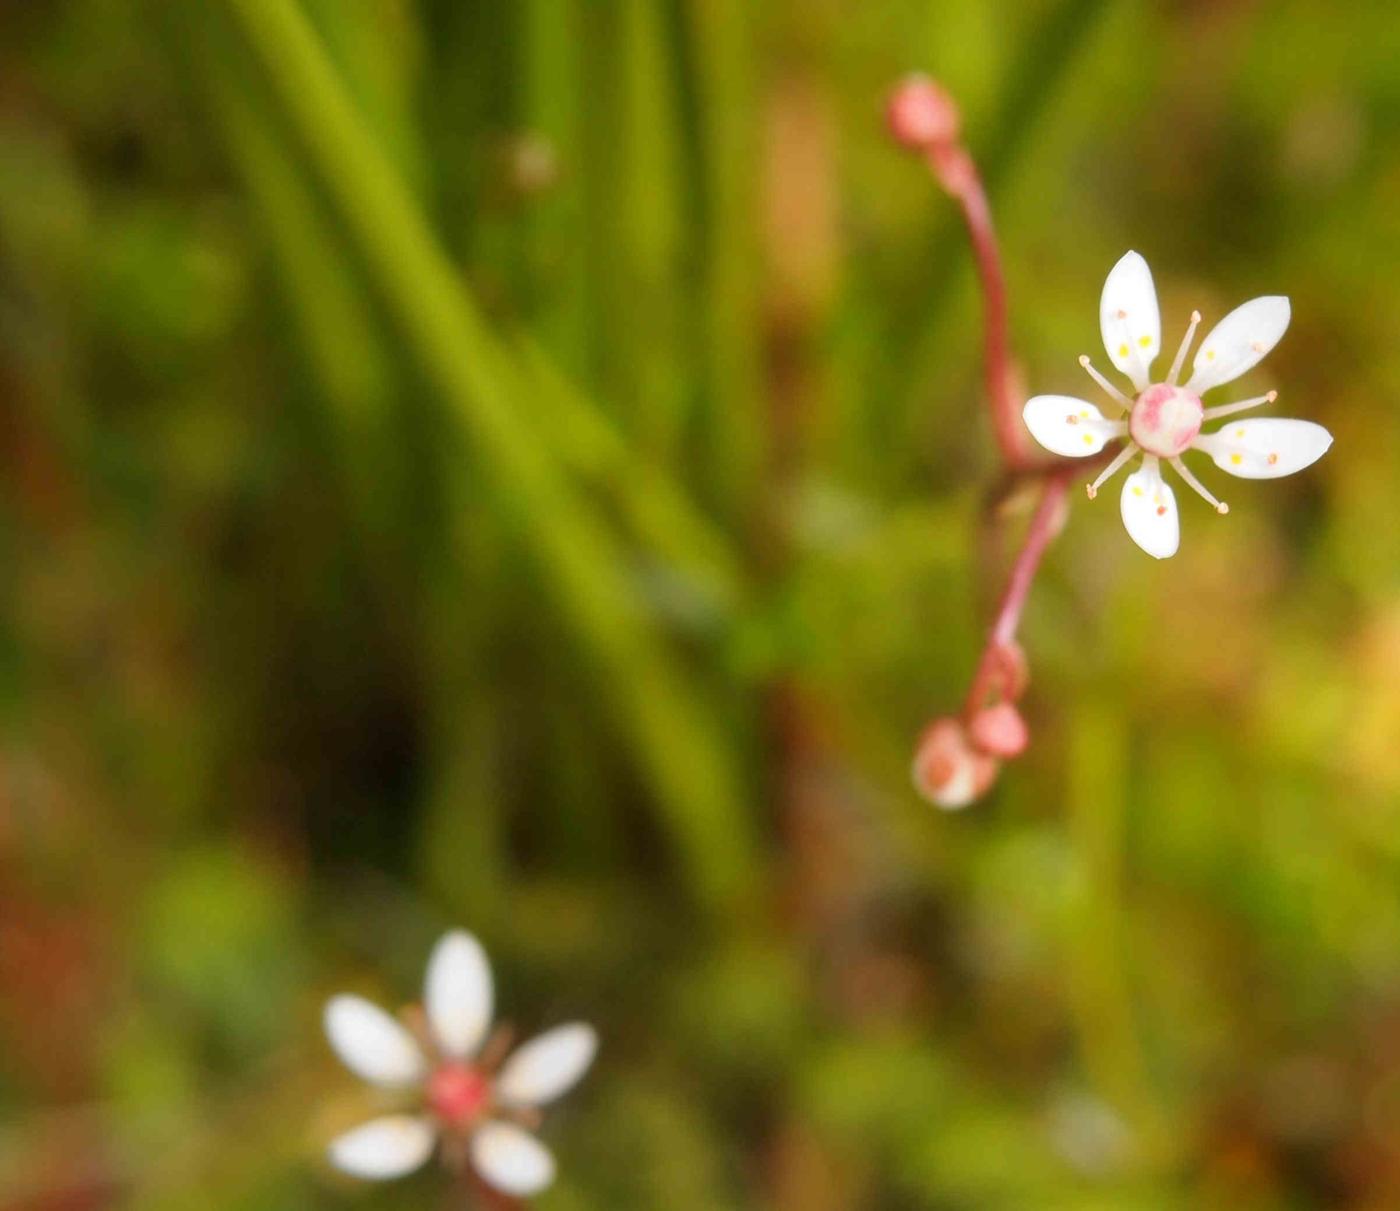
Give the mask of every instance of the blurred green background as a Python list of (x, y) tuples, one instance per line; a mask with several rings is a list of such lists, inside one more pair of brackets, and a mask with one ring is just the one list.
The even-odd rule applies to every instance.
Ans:
[[(320, 1037), (321, 1001), (347, 987), (394, 1005), (415, 996), (429, 945), (448, 924), (476, 930), (496, 960), (502, 1012), (526, 1031), (582, 1015), (603, 1034), (598, 1067), (544, 1128), (562, 1171), (541, 1209), (1392, 1208), (1400, 1205), (1400, 421), (1400, 13), (1392, 3), (817, 0), (0, 0), (0, 1203), (8, 1211), (401, 1208), (447, 1205), (440, 1173), (364, 1188), (325, 1172), (319, 1150), (363, 1096)], [(923, 722), (960, 701), (1000, 570), (978, 537), (995, 462), (981, 408), (978, 300), (954, 205), (883, 133), (882, 98), (908, 69), (931, 71), (957, 95), (996, 210), (1010, 281), (1013, 333), (1031, 390), (1084, 393), (1103, 274), (1131, 246), (1155, 268), (1170, 348), (1193, 306), (1211, 320), (1255, 293), (1292, 295), (1293, 329), (1250, 381), (1338, 438), (1317, 468), (1278, 483), (1229, 482), (1227, 520), (1185, 493), (1181, 554), (1157, 565), (1123, 534), (1114, 493), (1076, 507), (1034, 590), (1026, 622), (1033, 745), (986, 801), (958, 816), (925, 807), (908, 786), (908, 758)]]

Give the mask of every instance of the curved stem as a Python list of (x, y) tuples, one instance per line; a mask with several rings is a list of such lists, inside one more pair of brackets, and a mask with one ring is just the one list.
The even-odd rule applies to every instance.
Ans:
[(1041, 497), (1026, 533), (1023, 544), (1014, 561), (993, 623), (965, 702), (964, 711), (969, 717), (983, 705), (1004, 671), (1007, 648), (1014, 642), (1022, 612), (1042, 556), (1055, 535), (1074, 471), (1071, 465), (1053, 471), (1047, 478)]
[(971, 243), (983, 301), (984, 323), (984, 380), (993, 433), (1002, 458), (1008, 467), (1017, 471), (1031, 464), (1020, 413), (1009, 345), (1006, 288), (997, 239), (983, 182), (970, 155), (959, 145), (951, 148), (935, 147), (929, 154), (929, 164), (945, 189), (959, 202)]

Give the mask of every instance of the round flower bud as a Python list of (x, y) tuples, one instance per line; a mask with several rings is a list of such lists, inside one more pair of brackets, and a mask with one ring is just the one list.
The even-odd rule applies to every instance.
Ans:
[(886, 116), (891, 135), (902, 145), (913, 150), (927, 150), (935, 146), (949, 144), (958, 138), (960, 119), (957, 107), (947, 92), (929, 77), (921, 74), (912, 74), (904, 79), (893, 91), (887, 103)]
[(1019, 711), (1010, 702), (1004, 701), (992, 706), (981, 709), (973, 718), (969, 726), (969, 733), (972, 743), (984, 753), (1001, 758), (1011, 758), (1023, 753), (1029, 742), (1029, 730)]
[(955, 809), (966, 807), (984, 794), (997, 777), (998, 764), (995, 759), (973, 748), (962, 724), (954, 718), (943, 717), (933, 721), (921, 735), (911, 769), (914, 786), (926, 800), (944, 809)]

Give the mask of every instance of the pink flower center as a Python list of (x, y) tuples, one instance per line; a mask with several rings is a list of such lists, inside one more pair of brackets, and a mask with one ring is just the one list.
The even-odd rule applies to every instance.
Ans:
[(1151, 386), (1140, 395), (1132, 406), (1129, 423), (1131, 437), (1146, 453), (1168, 458), (1178, 455), (1189, 447), (1199, 432), (1203, 421), (1203, 406), (1199, 397), (1182, 388), (1159, 382)]
[(447, 1125), (461, 1125), (474, 1119), (487, 1104), (491, 1093), (491, 1082), (481, 1071), (465, 1064), (448, 1062), (438, 1067), (430, 1076), (427, 1086), (427, 1100), (430, 1111)]

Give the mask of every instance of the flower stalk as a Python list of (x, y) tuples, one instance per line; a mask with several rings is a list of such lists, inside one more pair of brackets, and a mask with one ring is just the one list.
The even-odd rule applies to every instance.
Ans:
[[(1325, 454), (1333, 439), (1327, 429), (1310, 421), (1278, 418), (1235, 420), (1213, 433), (1202, 433), (1202, 424), (1275, 402), (1277, 392), (1206, 408), (1201, 395), (1250, 371), (1282, 339), (1291, 318), (1290, 300), (1278, 294), (1251, 299), (1225, 316), (1203, 337), (1185, 383), (1179, 381), (1203, 316), (1194, 311), (1164, 380), (1153, 379), (1150, 368), (1162, 348), (1160, 312), (1150, 269), (1139, 253), (1128, 251), (1110, 271), (1100, 301), (1100, 332), (1110, 363), (1131, 382), (1135, 395), (1125, 394), (1081, 355), (1078, 362), (1109, 397), (1120, 416), (1111, 418), (1087, 400), (1061, 395), (1038, 395), (1023, 404), (1009, 347), (1005, 281), (987, 200), (973, 160), (959, 139), (960, 117), (950, 96), (930, 78), (910, 76), (891, 95), (886, 118), (895, 141), (924, 157), (939, 184), (960, 203), (972, 247), (984, 304), (986, 398), (992, 429), (1011, 489), (1035, 476), (1042, 479), (1040, 500), (1010, 573), (985, 649), (979, 659), (961, 716), (937, 719), (924, 732), (914, 761), (915, 784), (928, 799), (945, 808), (965, 807), (995, 781), (998, 760), (1018, 755), (1028, 743), (1029, 732), (1014, 704), (1024, 684), (1024, 658), (1014, 641), (1021, 614), (1044, 550), (1063, 524), (1071, 466), (1102, 471), (1085, 488), (1093, 501), (1102, 485), (1140, 453), (1143, 466), (1126, 477), (1119, 507), (1130, 538), (1154, 559), (1169, 558), (1179, 549), (1179, 519), (1174, 493), (1160, 473), (1164, 462), (1220, 516), (1229, 510), (1180, 458), (1189, 449), (1207, 454), (1221, 471), (1244, 479), (1273, 479), (1303, 470)], [(1057, 458), (1048, 465), (1031, 458), (1028, 435)]]
[(938, 183), (959, 204), (970, 241), (983, 302), (985, 391), (994, 435), (1002, 461), (1010, 471), (1025, 471), (1034, 464), (1020, 419), (1021, 402), (1017, 388), (1018, 379), (1010, 353), (1006, 286), (998, 243), (984, 186), (973, 158), (960, 140), (960, 114), (950, 96), (935, 82), (919, 74), (907, 77), (891, 97), (887, 113), (891, 134), (905, 147), (923, 155)]
[(1010, 355), (1008, 331), (1006, 287), (999, 249), (986, 194), (972, 158), (960, 145), (947, 150), (937, 146), (929, 151), (929, 163), (944, 188), (960, 205), (973, 251), (983, 302), (984, 338), (984, 380), (993, 433), (1001, 456), (1009, 471), (1026, 470), (1032, 461), (1019, 415), (1020, 405), (1015, 385), (1017, 378)]
[(953, 100), (935, 81), (913, 74), (896, 87), (886, 110), (890, 133), (901, 146), (920, 155), (942, 188), (959, 204), (971, 246), (983, 305), (984, 388), (991, 429), (1005, 473), (1012, 483), (1042, 478), (1041, 496), (1013, 564), (959, 716), (938, 717), (924, 730), (912, 766), (915, 784), (924, 796), (943, 808), (962, 808), (979, 798), (994, 782), (1001, 760), (1019, 755), (1029, 741), (1029, 731), (1015, 704), (1027, 684), (1026, 659), (1016, 640), (1020, 619), (1044, 552), (1063, 524), (1072, 472), (1068, 463), (1048, 463), (1033, 456), (1021, 415), (1022, 403), (1019, 378), (1010, 350), (1006, 283), (991, 211), (976, 163), (960, 139), (960, 116)]
[(1008, 577), (987, 642), (970, 685), (962, 714), (970, 723), (996, 693), (1013, 700), (1025, 686), (1024, 656), (1016, 642), (1021, 615), (1045, 550), (1063, 525), (1073, 468), (1059, 468), (1046, 478), (1041, 497)]

